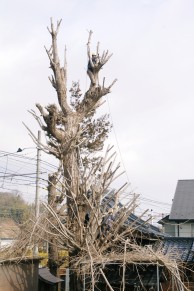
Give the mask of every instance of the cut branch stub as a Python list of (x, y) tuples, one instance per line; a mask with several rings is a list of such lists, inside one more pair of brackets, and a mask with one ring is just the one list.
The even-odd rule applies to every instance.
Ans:
[(56, 138), (57, 141), (60, 142), (64, 141), (65, 136), (65, 132), (61, 129), (63, 128), (57, 128), (59, 113), (57, 109), (56, 105), (50, 105), (46, 108), (48, 112), (48, 115), (40, 104), (36, 104), (36, 106), (39, 110), (47, 126), (45, 129), (47, 131), (48, 135), (50, 135), (55, 138)]
[(88, 65), (87, 72), (91, 82), (90, 88), (92, 87), (96, 87), (100, 86), (99, 81), (99, 75), (98, 77), (99, 72), (101, 69), (110, 58), (112, 55), (113, 54), (109, 54), (108, 50), (103, 52), (101, 56), (100, 57), (99, 50), (99, 43), (98, 41), (95, 55), (94, 53), (91, 54), (90, 44), (91, 42), (92, 31), (90, 31), (89, 34), (87, 46), (88, 61)]

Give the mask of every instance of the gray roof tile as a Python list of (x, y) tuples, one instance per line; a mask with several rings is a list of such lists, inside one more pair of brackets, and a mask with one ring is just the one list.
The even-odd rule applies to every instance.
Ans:
[(167, 254), (173, 259), (184, 262), (194, 262), (194, 254), (193, 252), (194, 238), (185, 238), (177, 237), (174, 237), (170, 238), (165, 238), (163, 242), (162, 251), (165, 254)]
[(182, 220), (194, 219), (194, 180), (179, 180), (177, 184), (177, 185), (170, 214), (169, 219)]

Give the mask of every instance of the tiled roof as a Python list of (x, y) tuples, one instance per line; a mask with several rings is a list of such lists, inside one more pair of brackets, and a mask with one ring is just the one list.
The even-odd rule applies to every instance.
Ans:
[(169, 215), (166, 215), (166, 216), (159, 220), (158, 223), (158, 224), (162, 224), (162, 225), (169, 222)]
[[(133, 226), (136, 227), (137, 230), (145, 234), (153, 235), (159, 237), (163, 237), (164, 235), (158, 228), (141, 219), (137, 216), (136, 215), (131, 213), (125, 222), (125, 224), (132, 224), (133, 222)], [(111, 191), (109, 194), (104, 197), (102, 204), (106, 204), (107, 208), (113, 208), (115, 203), (114, 192), (115, 191)], [(118, 206), (121, 207), (123, 207), (122, 203), (119, 202)]]
[(174, 237), (167, 237), (169, 238), (165, 238), (162, 244), (162, 250), (165, 255), (167, 254), (170, 255), (171, 258), (184, 262), (194, 262), (194, 238), (190, 238)]
[(187, 220), (189, 219), (194, 220), (194, 180), (179, 180), (177, 184), (170, 215), (169, 216), (170, 221), (171, 220)]

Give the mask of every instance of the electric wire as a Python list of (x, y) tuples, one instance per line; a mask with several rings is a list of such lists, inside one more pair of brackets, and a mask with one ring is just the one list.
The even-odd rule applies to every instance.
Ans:
[[(35, 172), (21, 173), (18, 171), (26, 169), (31, 169), (36, 167), (36, 157), (25, 156), (29, 154), (27, 152), (24, 157), (24, 155), (15, 154), (6, 152), (3, 152), (5, 158), (9, 160), (8, 166), (4, 162), (4, 166), (2, 166), (2, 159), (0, 159), (0, 167), (1, 169), (0, 174), (2, 174), (0, 177), (0, 183), (4, 178), (4, 183), (3, 188), (1, 184), (0, 188), (4, 190), (11, 191), (16, 190), (12, 188), (19, 186), (20, 189), (20, 186), (26, 187), (30, 189), (34, 189), (36, 185), (35, 176)], [(141, 203), (145, 203), (151, 207), (162, 208), (162, 212), (154, 212), (154, 215), (160, 215), (166, 212), (164, 211), (170, 208), (171, 204), (154, 200), (149, 198), (143, 197), (141, 194), (138, 199)], [(41, 158), (41, 172), (41, 176), (45, 176), (47, 174), (53, 169), (58, 169), (58, 167), (48, 162)], [(41, 179), (40, 188), (46, 192), (48, 179), (42, 177)], [(22, 194), (26, 197), (34, 196), (33, 192), (26, 191), (22, 188)], [(128, 197), (134, 195), (133, 193), (126, 193), (126, 197)], [(18, 169), (12, 170), (12, 167), (16, 168), (21, 167)], [(46, 196), (44, 192), (40, 197)], [(44, 167), (42, 167), (42, 164), (44, 164)], [(2, 150), (0, 152), (2, 155)]]
[(110, 107), (108, 96), (106, 96), (107, 103), (108, 107), (109, 114), (111, 121), (114, 134), (116, 142), (120, 157), (123, 167), (123, 168), (125, 172), (125, 174), (127, 178), (128, 183), (130, 184), (130, 182), (126, 168), (123, 160), (119, 144), (115, 129), (113, 119), (111, 112)]

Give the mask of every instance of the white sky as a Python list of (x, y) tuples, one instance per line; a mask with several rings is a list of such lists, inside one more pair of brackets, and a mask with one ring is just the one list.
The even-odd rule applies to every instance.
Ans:
[(114, 127), (108, 142), (115, 144), (117, 151), (117, 139), (124, 164), (132, 189), (144, 197), (163, 202), (171, 203), (178, 179), (194, 179), (194, 81), (194, 0), (81, 0), (41, 0), (28, 1), (24, 0), (0, 0), (0, 34), (1, 38), (0, 55), (0, 90), (1, 102), (0, 127), (1, 143), (0, 150), (15, 152), (18, 147), (29, 147), (33, 145), (21, 121), (26, 123), (35, 133), (38, 129), (37, 124), (26, 110), (35, 109), (35, 103), (39, 101), (43, 106), (56, 101), (56, 95), (48, 80), (50, 74), (49, 63), (43, 45), (50, 47), (50, 36), (46, 28), (50, 22), (50, 16), (55, 20), (63, 19), (59, 36), (59, 47), (62, 56), (64, 45), (68, 46), (67, 51), (69, 87), (72, 81), (80, 80), (81, 88), (84, 92), (89, 84), (85, 69), (87, 64), (86, 45), (89, 29), (93, 30), (93, 47), (99, 40), (102, 49), (109, 49), (113, 56), (101, 73), (101, 77), (106, 77), (107, 85), (116, 77), (119, 79), (108, 98), (108, 102), (104, 106), (105, 111), (110, 112)]

